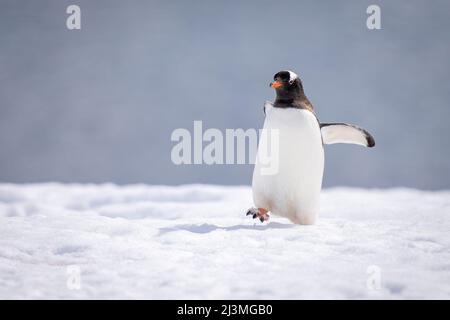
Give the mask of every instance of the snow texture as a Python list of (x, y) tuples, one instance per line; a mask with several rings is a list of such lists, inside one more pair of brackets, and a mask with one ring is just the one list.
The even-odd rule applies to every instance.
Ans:
[[(297, 226), (282, 218), (273, 217), (264, 225), (244, 215), (252, 203), (251, 188), (201, 185), (189, 185), (176, 187), (136, 185), (126, 186), (106, 185), (67, 185), (50, 183), (24, 185), (0, 184), (0, 298), (77, 299), (81, 298), (182, 299), (294, 299), (311, 298), (334, 299), (386, 299), (450, 298), (450, 191), (427, 192), (409, 189), (368, 190), (364, 189), (338, 188), (323, 190), (321, 214), (315, 226)], [(70, 284), (73, 265), (81, 271), (79, 290)], [(373, 285), (373, 271), (378, 269), (379, 289)]]

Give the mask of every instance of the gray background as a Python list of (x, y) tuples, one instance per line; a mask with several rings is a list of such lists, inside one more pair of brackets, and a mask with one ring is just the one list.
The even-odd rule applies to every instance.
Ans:
[[(176, 166), (170, 161), (171, 131), (180, 127), (192, 129), (193, 120), (203, 120), (205, 128), (259, 128), (263, 123), (262, 105), (265, 100), (273, 100), (274, 94), (268, 85), (274, 73), (286, 68), (296, 71), (303, 79), (306, 92), (322, 121), (347, 121), (363, 126), (373, 133), (378, 145), (373, 149), (344, 145), (327, 146), (324, 186), (345, 185), (371, 187), (407, 186), (428, 189), (450, 188), (450, 174), (448, 122), (450, 114), (450, 1), (239, 1), (10, 1), (0, 0), (0, 182), (38, 182), (42, 181), (174, 184), (190, 183), (251, 184), (251, 165), (206, 165)], [(66, 30), (66, 6), (77, 3), (82, 9), (82, 31)], [(366, 28), (366, 7), (371, 4), (380, 4), (382, 11), (382, 30), (371, 31)]]

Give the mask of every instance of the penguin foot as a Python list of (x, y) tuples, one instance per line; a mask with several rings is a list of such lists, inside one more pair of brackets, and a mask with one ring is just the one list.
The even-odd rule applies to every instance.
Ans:
[(251, 208), (247, 211), (246, 215), (252, 215), (253, 219), (260, 218), (258, 219), (262, 222), (269, 220), (270, 217), (267, 210), (263, 208)]

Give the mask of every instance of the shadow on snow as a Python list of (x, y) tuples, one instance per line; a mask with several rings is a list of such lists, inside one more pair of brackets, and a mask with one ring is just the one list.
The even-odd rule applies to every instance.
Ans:
[(194, 224), (184, 224), (171, 227), (163, 228), (159, 228), (159, 235), (177, 231), (186, 231), (194, 233), (203, 234), (212, 232), (218, 230), (232, 231), (241, 230), (254, 230), (263, 231), (269, 229), (283, 229), (292, 228), (296, 226), (292, 224), (286, 224), (275, 222), (270, 222), (269, 224), (261, 225), (238, 225), (223, 227), (210, 224), (200, 224), (202, 225)]

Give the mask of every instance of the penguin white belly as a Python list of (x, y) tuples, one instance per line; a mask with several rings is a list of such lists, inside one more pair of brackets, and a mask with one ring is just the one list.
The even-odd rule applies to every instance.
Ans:
[[(324, 165), (324, 154), (320, 129), (317, 119), (309, 110), (290, 108), (285, 109), (275, 108), (270, 105), (266, 104), (266, 116), (264, 124), (264, 128), (268, 134), (267, 136), (262, 135), (259, 142), (258, 151), (258, 157), (254, 169), (252, 186), (254, 203), (256, 207), (268, 210), (273, 214), (289, 218), (293, 222), (299, 224), (313, 224), (318, 214), (319, 208), (319, 201)], [(274, 161), (278, 161), (276, 170), (270, 172), (267, 168), (267, 164), (262, 159), (262, 153), (270, 154), (272, 166)], [(272, 128), (278, 133), (278, 151), (274, 146), (270, 138)]]

